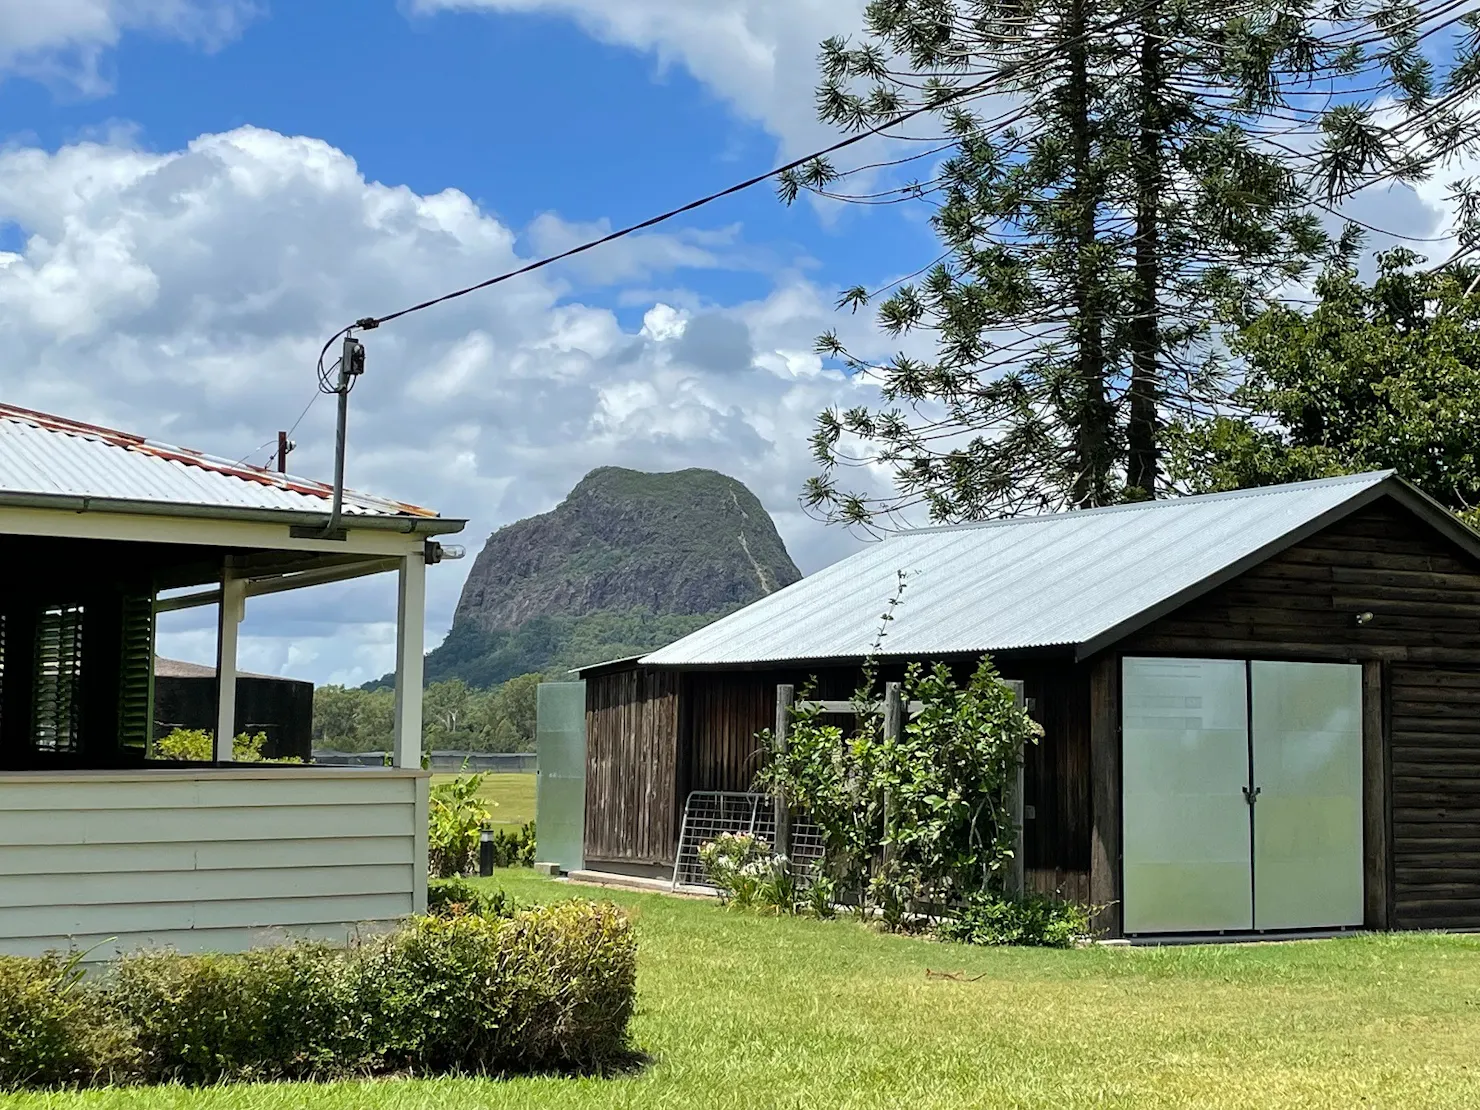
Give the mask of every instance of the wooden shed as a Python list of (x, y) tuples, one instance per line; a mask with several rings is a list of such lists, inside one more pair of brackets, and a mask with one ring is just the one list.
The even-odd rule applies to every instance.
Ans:
[[(776, 686), (816, 680), (821, 698), (847, 697), (875, 643), (885, 679), (899, 677), (908, 661), (947, 660), (965, 669), (990, 652), (1006, 678), (1019, 679), (1045, 737), (1026, 757), (1025, 874), (1031, 887), (1111, 907), (1101, 919), (1110, 935), (1238, 934), (1357, 928), (1480, 928), (1480, 536), (1391, 471), (1261, 489), (898, 534), (649, 656), (587, 668), (586, 867), (661, 874), (673, 866), (684, 802), (691, 791), (749, 789), (759, 757), (754, 735), (774, 721)], [(905, 585), (882, 642), (880, 620), (903, 575)]]

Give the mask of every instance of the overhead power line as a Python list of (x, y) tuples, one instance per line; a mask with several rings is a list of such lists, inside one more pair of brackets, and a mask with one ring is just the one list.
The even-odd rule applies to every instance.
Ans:
[[(950, 103), (980, 91), (993, 82), (984, 80), (903, 113), (883, 123), (728, 187), (564, 251), (538, 260), (491, 278), (383, 316), (361, 318), (352, 327), (368, 330), (405, 316), (470, 294), (535, 271), (655, 226), (804, 166), (899, 126), (920, 115), (936, 111)], [(326, 344), (326, 350), (344, 332), (340, 332)]]
[[(1031, 68), (1035, 60), (1030, 55), (1013, 66), (972, 83), (927, 98), (917, 106), (820, 149), (685, 204), (548, 257), (386, 315), (364, 317), (334, 333), (322, 347), (317, 366), (321, 391), (335, 392), (325, 386), (328, 373), (323, 362), (334, 343), (355, 329), (371, 330), (389, 322), (522, 276), (658, 225), (802, 167), (898, 127), (919, 116), (933, 112), (993, 88), (1009, 84), (1012, 79)], [(1132, 23), (1156, 1), (1150, 0), (1145, 5), (1085, 30), (1077, 37), (1086, 41), (1093, 37)], [(1067, 43), (1057, 43), (1053, 49), (1061, 49)]]

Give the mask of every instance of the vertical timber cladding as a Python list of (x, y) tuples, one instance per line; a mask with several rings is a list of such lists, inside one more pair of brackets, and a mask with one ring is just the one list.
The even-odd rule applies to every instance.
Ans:
[(586, 860), (671, 865), (677, 837), (676, 786), (678, 723), (678, 675), (635, 667), (590, 677), (587, 681), (587, 773), (585, 827)]
[[(815, 697), (832, 700), (852, 697), (858, 680), (858, 668), (823, 667), (806, 670), (696, 671), (685, 674), (682, 687), (683, 725), (679, 778), (681, 803), (690, 791), (751, 791), (763, 757), (756, 734), (774, 727), (777, 685), (792, 684), (799, 692), (810, 687)], [(838, 717), (837, 722), (847, 727), (850, 722)]]
[(1390, 670), (1393, 892), (1391, 898), (1395, 926), (1399, 928), (1471, 928), (1480, 923), (1480, 670), (1398, 663)]
[(1044, 729), (1044, 736), (1024, 753), (1024, 801), (1033, 810), (1024, 822), (1025, 879), (1029, 889), (1086, 903), (1090, 902), (1091, 822), (1090, 667), (1066, 662), (1017, 667), (1004, 660), (1002, 667), (1005, 677), (1022, 679), (1032, 715)]
[[(1065, 662), (1035, 662), (1018, 665), (1003, 660), (1003, 677), (1023, 680), (1025, 696), (1033, 702), (1033, 715), (1045, 729), (1042, 740), (1025, 753), (1025, 801), (1034, 813), (1025, 823), (1025, 877), (1030, 889), (1083, 901), (1090, 901), (1091, 788), (1089, 723), (1090, 707), (1089, 667)], [(860, 671), (856, 665), (780, 670), (690, 672), (683, 677), (678, 804), (693, 790), (750, 791), (762, 757), (756, 734), (773, 726), (777, 684), (811, 687), (816, 698), (845, 701), (855, 693)], [(901, 680), (906, 664), (891, 661), (880, 668), (878, 682)], [(977, 659), (957, 659), (952, 668), (962, 682), (972, 673)], [(846, 730), (854, 725), (850, 717), (828, 717)]]
[[(1127, 654), (1209, 656), (1379, 663), (1388, 673), (1388, 782), (1391, 845), (1373, 847), (1376, 823), (1368, 822), (1368, 894), (1385, 887), (1390, 919), (1368, 900), (1369, 925), (1398, 927), (1480, 927), (1480, 563), (1400, 505), (1384, 499), (1358, 511), (1144, 628), (1115, 648)], [(1380, 681), (1364, 681), (1369, 697), (1380, 694)], [(1368, 798), (1385, 794), (1368, 782)], [(1367, 774), (1379, 770), (1379, 761), (1370, 759)]]

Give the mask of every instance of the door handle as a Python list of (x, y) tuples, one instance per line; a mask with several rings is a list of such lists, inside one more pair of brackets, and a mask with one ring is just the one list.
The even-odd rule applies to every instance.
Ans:
[(1257, 787), (1251, 788), (1245, 785), (1242, 789), (1247, 804), (1251, 807), (1255, 805), (1257, 798), (1261, 792), (1261, 788)]

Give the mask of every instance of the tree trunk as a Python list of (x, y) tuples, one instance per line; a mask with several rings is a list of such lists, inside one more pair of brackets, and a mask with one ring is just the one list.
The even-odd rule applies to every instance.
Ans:
[(1072, 491), (1073, 507), (1087, 509), (1110, 501), (1113, 410), (1107, 399), (1104, 330), (1105, 321), (1102, 274), (1096, 247), (1098, 213), (1103, 184), (1095, 159), (1094, 127), (1091, 115), (1087, 0), (1073, 0), (1065, 30), (1069, 71), (1064, 102), (1070, 139), (1073, 182), (1075, 269), (1073, 297), (1074, 379), (1073, 387), (1076, 406), (1075, 480)]
[(1159, 290), (1161, 274), (1159, 204), (1162, 185), (1163, 128), (1165, 123), (1161, 109), (1164, 83), (1160, 11), (1157, 0), (1149, 0), (1141, 19), (1139, 61), (1139, 131), (1133, 165), (1135, 213), (1134, 274), (1131, 302), (1134, 315), (1130, 325), (1131, 377), (1128, 393), (1127, 456), (1127, 485), (1132, 496), (1156, 497), (1158, 482), (1157, 418), (1160, 391), (1159, 338)]

